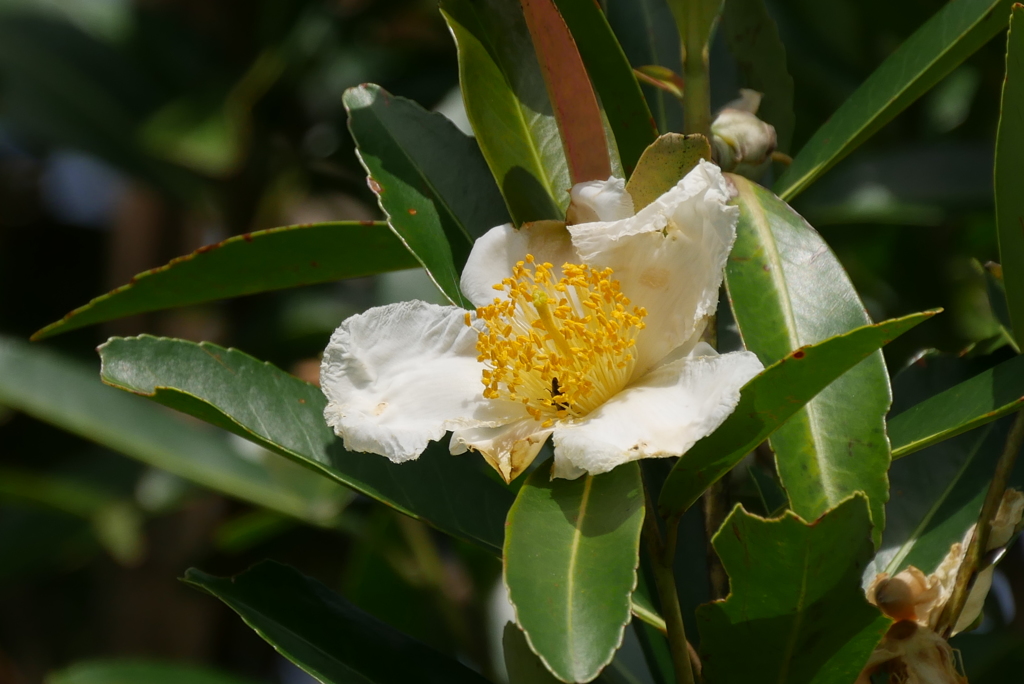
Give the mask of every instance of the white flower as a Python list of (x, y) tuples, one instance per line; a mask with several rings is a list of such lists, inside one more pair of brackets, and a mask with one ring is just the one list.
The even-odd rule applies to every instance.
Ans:
[(727, 205), (728, 187), (717, 166), (703, 162), (650, 206), (635, 214), (621, 179), (582, 185), (572, 190), (578, 216), (597, 219), (565, 228), (561, 222), (536, 222), (515, 230), (510, 224), (492, 229), (475, 243), (461, 278), (462, 293), (477, 307), (476, 312), (413, 301), (377, 308), (347, 319), (333, 335), (324, 356), (320, 382), (329, 402), (324, 416), (350, 450), (378, 453), (397, 463), (416, 458), (429, 444), (451, 430), (450, 452), (478, 451), (509, 482), (529, 465), (550, 435), (554, 441), (554, 476), (570, 478), (606, 472), (623, 463), (642, 458), (679, 456), (722, 423), (738, 404), (740, 388), (763, 368), (752, 352), (719, 355), (699, 338), (716, 308), (725, 262), (734, 240), (738, 209)]

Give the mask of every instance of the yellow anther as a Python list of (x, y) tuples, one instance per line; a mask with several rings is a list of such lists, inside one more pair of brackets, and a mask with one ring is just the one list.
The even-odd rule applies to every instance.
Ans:
[[(618, 281), (612, 279), (612, 269), (596, 270), (586, 265), (562, 264), (562, 278), (556, 279), (556, 269), (551, 263), (538, 263), (533, 255), (527, 255), (513, 267), (513, 278), (507, 278), (493, 288), (505, 293), (505, 298), (495, 298), (492, 304), (478, 309), (475, 316), (486, 325), (477, 336), (478, 359), (484, 366), (482, 377), (485, 398), (522, 401), (528, 414), (548, 428), (557, 420), (584, 416), (620, 390), (628, 382), (635, 363), (635, 355), (630, 352), (647, 312), (640, 307), (629, 308), (631, 302), (620, 291)], [(467, 326), (473, 319), (466, 314)]]

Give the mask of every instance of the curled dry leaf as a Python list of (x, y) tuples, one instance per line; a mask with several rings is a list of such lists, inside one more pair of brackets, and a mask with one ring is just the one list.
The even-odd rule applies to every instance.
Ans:
[[(884, 668), (899, 684), (959, 684), (967, 681), (957, 670), (952, 648), (936, 631), (937, 621), (951, 594), (968, 545), (976, 529), (972, 526), (961, 541), (954, 543), (934, 573), (928, 575), (911, 565), (893, 577), (881, 572), (866, 590), (867, 599), (884, 613), (897, 621), (873, 653), (858, 683), (867, 682), (873, 672)], [(1007, 489), (992, 522), (986, 551), (998, 550), (1010, 541), (1024, 513), (1024, 493)], [(980, 571), (954, 629), (954, 634), (964, 630), (974, 623), (980, 614), (992, 581), (993, 565)]]

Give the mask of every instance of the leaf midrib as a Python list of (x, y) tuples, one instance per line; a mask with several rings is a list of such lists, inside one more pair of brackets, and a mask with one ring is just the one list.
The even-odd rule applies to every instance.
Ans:
[[(506, 69), (497, 59), (493, 60), (514, 102), (514, 110), (530, 143), (527, 147), (540, 174), (545, 189), (556, 206), (558, 205), (552, 179), (548, 175), (542, 159), (538, 153), (536, 140), (531, 127), (525, 117), (521, 101), (509, 80)], [(478, 26), (484, 26), (474, 3), (469, 3), (476, 18)], [(477, 38), (483, 46), (483, 39)], [(464, 25), (462, 30), (466, 30)]]
[[(570, 547), (569, 562), (567, 571), (566, 633), (571, 639), (573, 634), (573, 620), (575, 588), (576, 565), (579, 554), (579, 546), (582, 535), (582, 530), (588, 507), (594, 476), (588, 474), (585, 481), (578, 514)], [(577, 664), (575, 660), (576, 649), (570, 649), (573, 660), (573, 671), (577, 671)]]
[[(754, 201), (746, 203), (752, 213), (756, 212), (751, 223), (757, 231), (759, 240), (764, 249), (765, 257), (770, 263), (769, 276), (779, 294), (778, 298), (780, 310), (786, 323), (784, 331), (791, 352), (801, 347), (801, 341), (797, 334), (797, 320), (790, 293), (784, 274), (783, 262), (766, 213), (760, 200), (751, 190), (750, 181), (743, 180), (748, 186), (748, 196)], [(817, 456), (823, 452), (819, 441), (820, 427), (820, 417), (816, 415), (814, 398), (804, 405), (803, 411), (807, 418), (809, 437), (815, 451), (814, 463), (818, 465), (818, 478), (831, 501), (834, 488), (821, 471), (821, 461)], [(793, 425), (800, 424), (794, 421)]]

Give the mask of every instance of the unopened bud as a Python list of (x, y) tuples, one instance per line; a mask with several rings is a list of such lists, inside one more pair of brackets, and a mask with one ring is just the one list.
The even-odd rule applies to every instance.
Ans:
[(570, 191), (571, 202), (568, 208), (566, 221), (569, 225), (602, 221), (614, 221), (632, 217), (635, 213), (632, 199), (625, 189), (625, 181), (614, 176), (604, 181), (593, 181), (576, 184)]
[(777, 146), (776, 133), (774, 127), (758, 118), (756, 112), (760, 102), (760, 94), (754, 91), (744, 90), (740, 99), (729, 104), (718, 114), (711, 126), (713, 155), (716, 163), (725, 171), (731, 171), (756, 180), (767, 170)]

